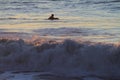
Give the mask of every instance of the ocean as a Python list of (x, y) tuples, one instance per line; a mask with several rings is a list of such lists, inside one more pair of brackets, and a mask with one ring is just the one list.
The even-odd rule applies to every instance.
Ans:
[[(109, 42), (119, 42), (120, 35), (120, 1), (118, 0), (73, 0), (75, 1), (71, 0), (0, 0), (0, 33), (3, 34), (5, 33), (3, 32), (11, 33), (15, 32), (16, 33), (26, 33), (31, 35), (49, 37), (60, 38), (62, 37), (63, 38), (82, 39), (86, 41)], [(55, 16), (60, 18), (60, 20), (54, 21), (45, 20), (52, 14), (55, 14)]]
[[(120, 80), (120, 0), (0, 0), (0, 80)], [(48, 20), (48, 17), (53, 14), (60, 20)]]

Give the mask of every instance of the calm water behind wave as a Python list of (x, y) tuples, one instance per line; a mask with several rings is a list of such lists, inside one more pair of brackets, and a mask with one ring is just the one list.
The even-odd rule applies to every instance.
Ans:
[[(96, 39), (99, 41), (103, 41), (114, 42), (119, 41), (120, 35), (119, 37), (120, 31), (120, 1), (118, 0), (4, 0), (0, 0), (0, 32), (21, 32), (34, 34), (38, 34), (43, 36), (46, 35), (52, 36), (59, 37), (65, 37), (63, 36), (72, 37), (70, 36), (77, 38), (84, 38), (88, 40), (92, 40)], [(49, 14), (53, 13), (58, 17), (61, 19), (57, 21), (51, 21), (45, 20), (51, 15)], [(50, 29), (48, 30), (44, 29), (46, 28)], [(76, 33), (76, 32), (80, 32), (81, 33)], [(65, 32), (69, 32), (69, 34), (67, 33)], [(53, 30), (56, 29), (56, 31)], [(45, 34), (42, 33), (44, 32)], [(41, 30), (42, 28), (42, 32)]]

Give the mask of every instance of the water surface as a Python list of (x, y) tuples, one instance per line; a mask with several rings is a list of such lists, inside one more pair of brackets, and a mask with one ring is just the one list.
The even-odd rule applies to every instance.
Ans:
[[(120, 1), (118, 0), (73, 0), (27, 0), (0, 0), (0, 32), (11, 32), (28, 33), (34, 35), (40, 35), (44, 32), (46, 34), (42, 34), (42, 36), (48, 35), (54, 37), (58, 38), (66, 36), (68, 38), (73, 38), (73, 34), (75, 39), (77, 38), (78, 39), (82, 38), (86, 40), (95, 41), (95, 39), (99, 42), (119, 42), (120, 35)], [(53, 12), (57, 18), (58, 16), (60, 19), (61, 20), (52, 21), (46, 20)], [(54, 33), (54, 28), (57, 31), (55, 32)], [(46, 29), (49, 29), (49, 31), (47, 30), (46, 32)], [(76, 31), (74, 31), (70, 30), (72, 29)], [(56, 37), (56, 34), (60, 34), (58, 35)], [(69, 34), (65, 33), (68, 32), (69, 32)], [(55, 34), (50, 34), (53, 33)]]

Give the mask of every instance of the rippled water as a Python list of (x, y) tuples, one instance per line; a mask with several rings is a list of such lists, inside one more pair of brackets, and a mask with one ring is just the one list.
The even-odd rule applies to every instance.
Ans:
[[(2, 34), (6, 32), (11, 32), (28, 33), (34, 35), (38, 35), (46, 37), (51, 37), (62, 38), (60, 37), (68, 38), (81, 39), (94, 41), (111, 42), (119, 42), (120, 36), (120, 1), (118, 0), (0, 0), (0, 33)], [(60, 19), (61, 20), (53, 21), (46, 20), (53, 12), (57, 18), (58, 16)]]
[[(0, 0), (0, 80), (44, 80), (81, 80), (120, 80), (120, 44), (110, 44), (112, 43), (120, 43), (120, 0)], [(46, 20), (53, 12), (56, 17), (60, 18), (60, 20)], [(98, 43), (96, 42), (111, 42), (109, 43)]]

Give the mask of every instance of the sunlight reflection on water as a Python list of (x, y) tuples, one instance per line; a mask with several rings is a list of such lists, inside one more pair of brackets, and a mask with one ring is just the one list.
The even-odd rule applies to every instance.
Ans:
[[(119, 10), (118, 8), (120, 3), (115, 1), (108, 1), (110, 2), (95, 0), (96, 1), (83, 0), (85, 1), (78, 0), (74, 1), (54, 0), (55, 1), (47, 0), (43, 1), (41, 0), (37, 1), (35, 0), (31, 1), (27, 0), (26, 1), (22, 0), (23, 1), (15, 0), (17, 1), (13, 0), (10, 1), (6, 0), (4, 1), (0, 0), (0, 24), (0, 32), (10, 32), (23, 33), (27, 33), (36, 35), (40, 35), (41, 32), (35, 32), (35, 30), (43, 29), (47, 28), (50, 29), (54, 28), (58, 28), (58, 32), (59, 30), (59, 28), (68, 28), (68, 31), (70, 30), (69, 28), (75, 28), (84, 29), (82, 28), (88, 29), (94, 29), (92, 30), (88, 32), (84, 31), (88, 34), (92, 34), (93, 32), (97, 35), (90, 35), (86, 36), (82, 35), (83, 36), (77, 36), (81, 33), (79, 33), (73, 36), (70, 36), (66, 34), (65, 33), (63, 37), (65, 38), (69, 36), (70, 37), (78, 38), (78, 37), (92, 40), (105, 41), (111, 42), (111, 38), (113, 42), (118, 41), (119, 41), (120, 35), (119, 37), (120, 31), (120, 21)], [(55, 21), (47, 20), (47, 18), (53, 13), (54, 13), (56, 18), (57, 17), (61, 19), (59, 20), (53, 20)], [(59, 33), (60, 36), (51, 35), (47, 34), (48, 35), (54, 37), (61, 37), (61, 35), (61, 33)], [(109, 35), (104, 34), (100, 34), (105, 32), (103, 31), (106, 30), (106, 34), (112, 34), (108, 36)], [(97, 30), (93, 30), (95, 29), (97, 29), (101, 32), (97, 32)], [(3, 5), (6, 4), (6, 6)]]

